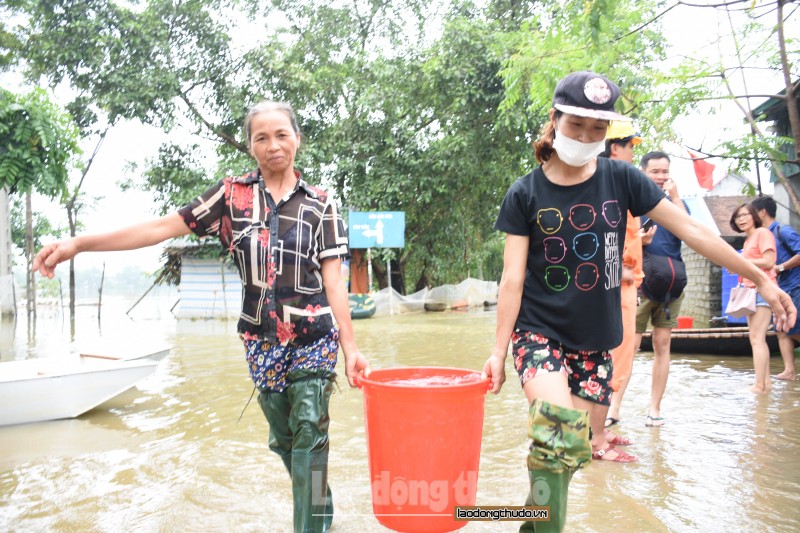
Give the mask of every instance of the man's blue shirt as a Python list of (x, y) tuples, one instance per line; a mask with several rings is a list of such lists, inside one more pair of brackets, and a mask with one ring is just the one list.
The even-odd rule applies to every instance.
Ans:
[[(650, 244), (643, 247), (644, 252), (655, 255), (666, 256), (676, 260), (682, 260), (681, 253), (681, 240), (665, 228), (657, 226), (657, 228)], [(645, 216), (641, 218), (642, 225), (649, 218)], [(687, 213), (692, 214), (685, 202), (684, 203)]]
[[(791, 226), (778, 224), (776, 220), (768, 227), (775, 237), (777, 244), (777, 250), (776, 265), (785, 263), (795, 255), (800, 255), (800, 235)], [(785, 271), (778, 276), (778, 281), (780, 288), (787, 292), (797, 287), (800, 287), (800, 268), (795, 268)]]

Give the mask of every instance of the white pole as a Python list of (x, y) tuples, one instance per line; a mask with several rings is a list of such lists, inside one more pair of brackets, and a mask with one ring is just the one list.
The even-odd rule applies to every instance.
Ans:
[(368, 288), (367, 293), (371, 293), (372, 291), (372, 275), (371, 252), (371, 248), (368, 248), (367, 251), (368, 273)]
[(389, 293), (389, 302), (390, 314), (393, 314), (393, 310), (392, 299), (393, 290), (391, 282), (391, 258), (387, 262), (387, 281)]

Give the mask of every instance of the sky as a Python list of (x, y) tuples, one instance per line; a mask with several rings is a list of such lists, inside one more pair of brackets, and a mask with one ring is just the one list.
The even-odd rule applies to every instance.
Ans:
[[(169, 135), (156, 128), (132, 122), (124, 122), (110, 131), (85, 181), (83, 190), (92, 197), (101, 197), (81, 216), (88, 233), (119, 228), (154, 217), (152, 197), (148, 193), (139, 191), (119, 191), (118, 182), (132, 176), (126, 169), (129, 162), (133, 162), (141, 169), (148, 158), (154, 158), (161, 143), (167, 140)], [(663, 20), (665, 32), (671, 43), (669, 63), (681, 61), (685, 56), (718, 57), (717, 40), (717, 11), (679, 6), (668, 13)], [(686, 144), (693, 147), (713, 148), (724, 129), (747, 131), (741, 111), (731, 103), (715, 105), (717, 113), (686, 117), (674, 125)], [(114, 272), (132, 264), (150, 273), (158, 268), (161, 245), (137, 251), (81, 254), (76, 260), (78, 268), (105, 265), (109, 272)], [(680, 145), (662, 147), (667, 152), (680, 157), (673, 157), (672, 175), (678, 184), (683, 195), (700, 194), (702, 190), (697, 183), (690, 160), (679, 158), (688, 156)], [(762, 76), (748, 77), (748, 90), (752, 93), (768, 94), (778, 90), (783, 80)], [(42, 198), (34, 198), (34, 210), (45, 212), (54, 219), (64, 210)], [(726, 173), (726, 164), (711, 159), (716, 164), (715, 180), (721, 179)], [(178, 127), (169, 136), (189, 137), (188, 132)], [(762, 171), (762, 180), (769, 188), (767, 171)], [(85, 152), (91, 153), (94, 145), (84, 145)], [(213, 150), (213, 144), (207, 143), (207, 150)], [(753, 107), (761, 102), (754, 101)]]

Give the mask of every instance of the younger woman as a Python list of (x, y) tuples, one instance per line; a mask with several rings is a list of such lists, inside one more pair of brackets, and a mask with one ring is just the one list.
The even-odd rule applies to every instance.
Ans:
[[(560, 531), (566, 522), (567, 488), (574, 471), (589, 460), (622, 453), (604, 439), (604, 416), (595, 417), (590, 442), (589, 415), (598, 405), (609, 406), (612, 363), (609, 350), (619, 345), (622, 337), (620, 294), (623, 248), (628, 210), (635, 216), (647, 215), (707, 258), (753, 280), (775, 312), (778, 329), (793, 324), (797, 313), (788, 296), (777, 288), (765, 273), (738, 255), (728, 244), (667, 200), (661, 190), (640, 171), (627, 163), (596, 157), (603, 149), (609, 120), (628, 120), (613, 110), (620, 88), (603, 76), (587, 71), (571, 73), (556, 85), (549, 121), (534, 146), (536, 158), (542, 164), (512, 185), (504, 200), (495, 227), (506, 234), (503, 271), (498, 301), (495, 349), (482, 369), (492, 379), (493, 391), (498, 393), (505, 379), (504, 363), (511, 343), (515, 367), (530, 407), (528, 429), (532, 440), (527, 461), (531, 490), (527, 504), (550, 506), (550, 522), (536, 522), (535, 531)], [(521, 526), (522, 531), (535, 530), (532, 521)]]

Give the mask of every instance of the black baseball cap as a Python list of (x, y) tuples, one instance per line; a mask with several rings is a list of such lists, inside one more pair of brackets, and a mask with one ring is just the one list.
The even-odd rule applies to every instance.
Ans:
[(562, 112), (578, 116), (607, 120), (630, 121), (631, 119), (614, 111), (614, 105), (620, 94), (619, 87), (602, 75), (589, 71), (580, 71), (569, 74), (558, 82), (553, 97), (553, 107)]

